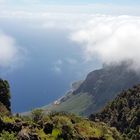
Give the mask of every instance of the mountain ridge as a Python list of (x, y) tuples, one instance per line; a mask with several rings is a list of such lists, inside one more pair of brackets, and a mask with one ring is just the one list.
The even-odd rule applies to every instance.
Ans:
[[(130, 69), (129, 70), (129, 65), (126, 63), (124, 63), (119, 65), (105, 66), (101, 69), (99, 69), (89, 73), (86, 78), (79, 86), (79, 87), (70, 94), (66, 94), (65, 97), (66, 100), (61, 100), (58, 105), (52, 104), (48, 107), (44, 108), (46, 111), (64, 111), (68, 112), (77, 113), (78, 115), (82, 115), (87, 116), (94, 112), (95, 113), (101, 110), (107, 103), (108, 102), (114, 99), (121, 91), (129, 88), (135, 85), (140, 83), (140, 74)], [(78, 103), (80, 99), (81, 101), (82, 107), (77, 106), (77, 101)], [(73, 97), (73, 102), (72, 100)]]
[(138, 85), (136, 85), (131, 88), (127, 90), (125, 90), (121, 93), (111, 102), (100, 112), (99, 113), (90, 115), (90, 120), (97, 121), (101, 121), (108, 124), (112, 127), (116, 127), (119, 131), (127, 135), (130, 139), (135, 140), (139, 140), (140, 138), (140, 84)]

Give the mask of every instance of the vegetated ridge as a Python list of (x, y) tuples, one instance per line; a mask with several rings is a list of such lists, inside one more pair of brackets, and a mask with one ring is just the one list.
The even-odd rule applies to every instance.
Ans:
[(79, 114), (77, 115), (87, 116), (91, 114), (91, 113), (95, 113), (101, 110), (107, 103), (115, 98), (121, 91), (129, 88), (135, 85), (140, 83), (140, 74), (135, 72), (134, 71), (129, 69), (129, 64), (125, 62), (119, 65), (113, 65), (109, 66), (105, 65), (103, 68), (89, 73), (85, 80), (81, 83), (77, 83), (78, 85), (75, 89), (71, 91), (67, 94), (50, 105), (42, 108), (46, 110), (46, 112), (57, 111), (55, 112), (64, 111), (74, 113)]
[(73, 114), (69, 114), (64, 112), (58, 113), (51, 113), (46, 115), (44, 111), (40, 109), (32, 110), (31, 115), (23, 116), (18, 115), (20, 114), (12, 115), (10, 108), (10, 91), (8, 82), (6, 81), (1, 80), (0, 83), (0, 102), (1, 100), (0, 108), (5, 108), (0, 110), (0, 140), (122, 140), (123, 138), (121, 134), (114, 128), (109, 127), (107, 124), (100, 122), (95, 122), (88, 120), (90, 119), (80, 117)]
[(120, 132), (125, 134), (126, 135), (132, 140), (140, 140), (140, 85), (137, 85), (130, 89), (124, 91), (120, 94), (111, 102), (100, 112), (99, 113), (90, 115), (90, 120), (97, 121), (101, 121), (106, 123), (113, 127), (116, 127)]

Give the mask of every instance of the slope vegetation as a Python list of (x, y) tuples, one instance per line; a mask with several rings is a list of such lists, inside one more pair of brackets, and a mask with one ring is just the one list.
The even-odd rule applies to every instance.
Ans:
[[(14, 117), (10, 112), (10, 102), (9, 85), (7, 81), (0, 80), (0, 140), (122, 140), (122, 137), (120, 133), (114, 128), (109, 127), (109, 126), (104, 123), (100, 122), (93, 122), (86, 118), (79, 117), (73, 114), (63, 113), (65, 112), (57, 113), (51, 113), (47, 115), (46, 115), (44, 111), (40, 109), (34, 110), (32, 111), (30, 115), (26, 116), (21, 116), (17, 113)], [(80, 102), (81, 97), (78, 101)]]
[(3, 115), (8, 114), (9, 114), (11, 110), (10, 105), (11, 105), (10, 102), (10, 88), (8, 82), (5, 80), (0, 79), (0, 115), (5, 114)]
[(125, 91), (124, 91), (119, 95), (111, 102), (99, 113), (95, 115), (93, 113), (90, 117), (91, 120), (102, 121), (109, 124), (110, 126), (115, 127), (121, 132), (127, 135), (130, 139), (135, 140), (140, 140), (140, 85), (136, 86), (134, 86), (134, 87)]
[[(63, 113), (58, 113), (47, 115), (37, 114), (41, 111), (36, 110), (35, 113), (30, 116), (20, 117), (4, 117), (0, 119), (0, 131), (1, 131), (0, 135), (1, 135), (0, 139), (3, 137), (7, 136), (10, 138), (4, 139), (1, 140), (85, 140), (122, 140), (122, 137), (120, 133), (114, 128), (109, 127), (109, 126), (104, 123), (97, 122), (93, 122), (83, 118), (75, 116), (76, 115)], [(14, 137), (14, 139), (11, 139), (11, 137)]]
[(54, 111), (64, 111), (77, 113), (79, 115), (89, 116), (91, 113), (95, 113), (101, 110), (107, 103), (115, 98), (121, 91), (129, 88), (136, 84), (140, 84), (140, 74), (136, 74), (136, 73), (130, 70), (128, 70), (128, 64), (124, 63), (118, 66), (104, 66), (102, 69), (96, 70), (88, 74), (87, 78), (81, 83), (80, 83), (78, 87), (71, 92), (67, 94), (59, 100), (52, 104), (48, 106), (44, 107), (44, 108), (47, 112)]

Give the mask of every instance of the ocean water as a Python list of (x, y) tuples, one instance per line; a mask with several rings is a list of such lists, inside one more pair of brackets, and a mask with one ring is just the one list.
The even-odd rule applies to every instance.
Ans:
[(60, 29), (46, 29), (46, 30), (39, 28), (32, 28), (21, 21), (8, 21), (4, 19), (0, 21), (0, 24), (2, 31), (16, 39), (17, 44), (26, 51), (25, 59), (21, 63), (22, 65), (11, 71), (7, 70), (0, 72), (1, 78), (7, 79), (10, 82), (12, 98), (11, 100), (12, 104), (12, 108), (13, 112), (23, 112), (39, 107), (43, 106), (50, 103), (65, 94), (70, 88), (70, 84), (74, 81), (84, 79), (87, 73), (94, 69), (100, 67), (99, 61), (94, 58), (92, 62), (88, 62), (84, 61), (81, 47), (77, 44), (73, 42), (69, 39), (69, 31)]

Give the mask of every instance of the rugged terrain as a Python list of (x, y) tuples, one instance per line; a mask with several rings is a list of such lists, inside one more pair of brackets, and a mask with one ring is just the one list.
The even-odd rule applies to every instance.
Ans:
[(128, 68), (130, 66), (126, 63), (122, 63), (124, 64), (113, 66), (115, 65), (109, 66), (105, 66), (101, 69), (93, 71), (94, 72), (89, 73), (85, 80), (82, 83), (80, 82), (77, 87), (73, 90), (72, 90), (67, 94), (53, 103), (48, 106), (42, 107), (47, 111), (45, 112), (55, 111), (59, 112), (60, 111), (64, 111), (79, 114), (77, 115), (87, 116), (91, 114), (91, 113), (95, 113), (101, 110), (107, 103), (115, 98), (121, 91), (132, 87), (132, 86), (140, 83), (140, 74), (138, 74)]
[[(12, 115), (10, 103), (10, 90), (9, 85), (7, 81), (0, 80), (0, 136), (0, 140), (139, 140), (140, 138), (140, 85), (135, 86), (132, 88), (127, 90), (123, 90), (121, 94), (118, 94), (116, 98), (113, 101), (109, 102), (107, 106), (98, 113), (94, 113), (90, 115), (89, 119), (77, 116), (71, 113), (61, 112), (48, 112), (48, 115), (45, 110), (39, 109), (33, 110), (30, 115), (22, 116), (18, 114)], [(76, 97), (75, 91), (79, 89), (83, 83), (79, 82), (74, 84), (72, 89), (69, 93), (69, 97), (65, 96), (58, 101), (60, 102), (69, 100), (72, 96)], [(80, 97), (76, 107), (80, 105), (83, 101)], [(71, 101), (75, 100), (75, 98), (72, 98)], [(56, 105), (60, 103), (55, 102)]]
[(90, 115), (90, 119), (94, 121), (102, 121), (108, 124), (113, 127), (115, 127), (121, 132), (127, 135), (130, 139), (135, 140), (140, 140), (140, 85), (137, 85), (132, 88), (125, 91), (124, 91), (120, 94), (111, 102), (99, 113)]
[(86, 118), (79, 117), (73, 114), (63, 113), (65, 112), (55, 113), (51, 113), (46, 115), (44, 111), (40, 109), (33, 110), (30, 115), (26, 116), (20, 116), (19, 114), (13, 115), (10, 109), (10, 91), (8, 82), (6, 81), (1, 80), (0, 83), (0, 102), (1, 100), (0, 109), (0, 140), (122, 140), (123, 138), (121, 134), (114, 128), (109, 127), (107, 124), (100, 122), (93, 122)]

